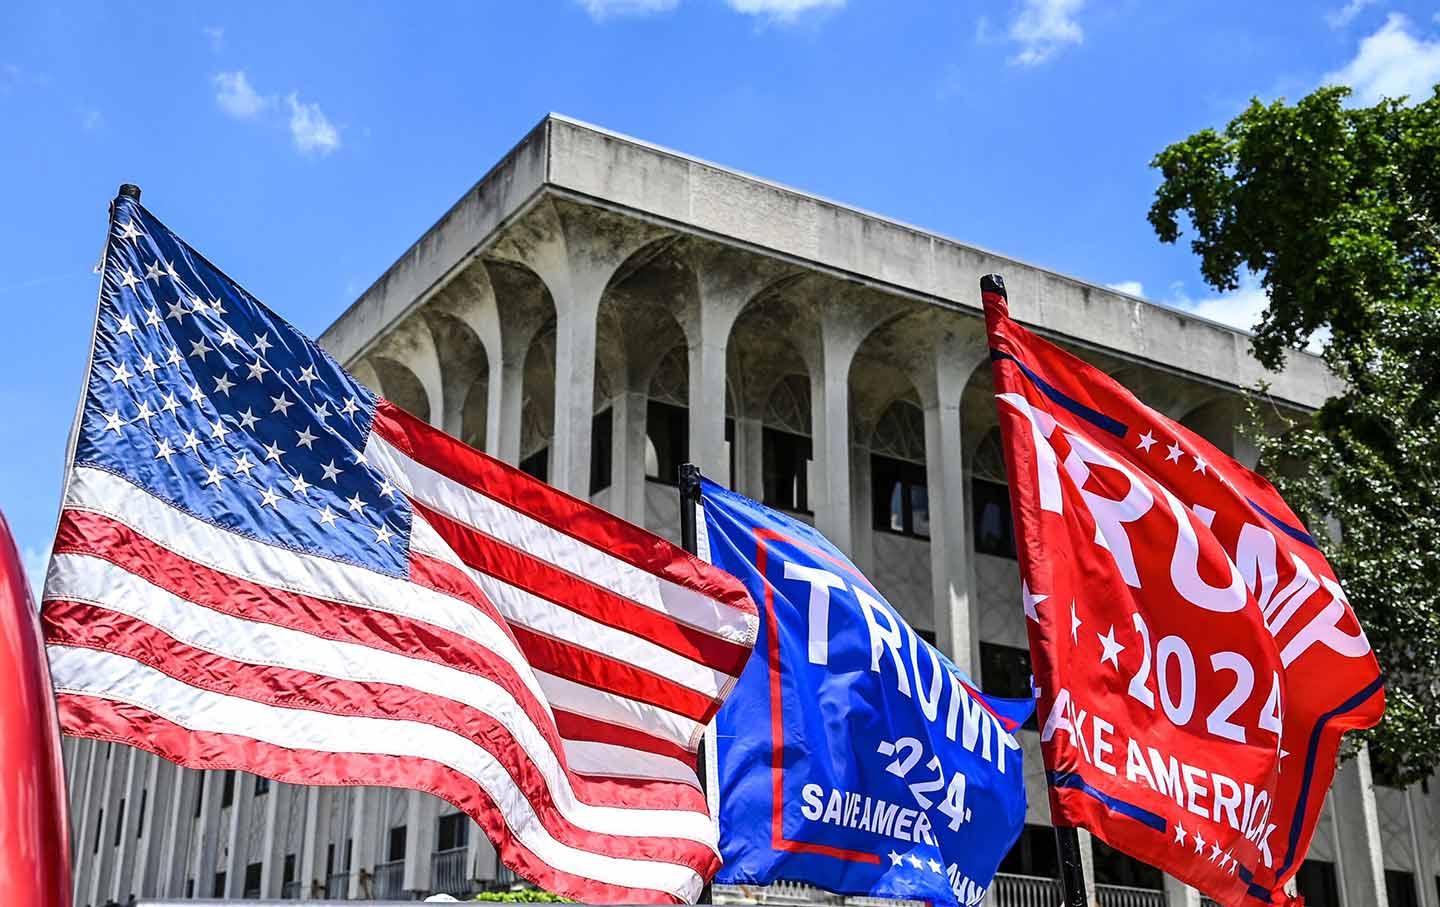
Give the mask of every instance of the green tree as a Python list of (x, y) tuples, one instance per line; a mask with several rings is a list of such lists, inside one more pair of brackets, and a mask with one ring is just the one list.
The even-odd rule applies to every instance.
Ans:
[(1253, 102), (1221, 132), (1206, 129), (1166, 148), (1151, 163), (1164, 176), (1148, 218), (1163, 243), (1179, 240), (1185, 215), (1206, 282), (1220, 291), (1235, 289), (1246, 272), (1259, 276), (1270, 300), (1253, 341), (1253, 352), (1266, 367), (1278, 370), (1290, 349), (1319, 339), (1328, 366), (1347, 388), (1299, 424), (1270, 414), (1269, 427), (1251, 429), (1261, 450), (1260, 467), (1310, 527), (1322, 528), (1332, 516), (1341, 530), (1319, 534), (1387, 676), (1387, 710), (1382, 724), (1369, 734), (1372, 758), (1385, 776), (1412, 782), (1440, 764), (1440, 418), (1440, 92), (1439, 88), (1419, 104), (1388, 100), (1373, 107), (1348, 106), (1346, 88), (1322, 88), (1294, 104)]

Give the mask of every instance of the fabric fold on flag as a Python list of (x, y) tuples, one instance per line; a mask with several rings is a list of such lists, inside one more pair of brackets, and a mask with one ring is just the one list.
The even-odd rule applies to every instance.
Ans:
[(746, 663), (758, 631), (758, 613), (741, 583), (669, 543), (484, 455), (375, 396), (328, 356), (173, 235), (132, 198), (115, 202), (92, 355), (41, 612), (64, 733), (131, 744), (192, 768), (242, 770), (300, 784), (397, 786), (425, 791), (453, 803), (481, 824), (506, 866), (550, 891), (591, 902), (692, 902), (719, 865), (717, 834), (695, 771), (699, 739)]
[(1010, 317), (1002, 281), (992, 276), (981, 283), (1004, 449), (1052, 812), (1057, 824), (1087, 827), (1108, 844), (1169, 873), (1226, 905), (1290, 904), (1283, 887), (1303, 861), (1334, 773), (1342, 732), (1376, 725), (1385, 708), (1382, 678), (1364, 632), (1316, 541), (1269, 483), (1191, 430), (1148, 407), (1106, 374), (1025, 329)]

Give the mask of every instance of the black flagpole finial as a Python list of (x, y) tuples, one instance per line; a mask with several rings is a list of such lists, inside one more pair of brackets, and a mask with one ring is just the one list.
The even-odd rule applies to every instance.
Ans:
[(138, 201), (141, 195), (141, 190), (139, 186), (129, 183), (124, 183), (119, 187), (118, 194), (119, 197), (128, 197)]

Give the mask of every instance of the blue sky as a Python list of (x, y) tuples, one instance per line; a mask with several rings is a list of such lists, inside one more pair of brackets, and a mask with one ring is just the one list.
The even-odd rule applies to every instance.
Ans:
[(1218, 299), (1203, 286), (1189, 250), (1159, 245), (1144, 218), (1157, 179), (1146, 164), (1155, 152), (1201, 127), (1223, 125), (1251, 96), (1296, 98), (1328, 80), (1353, 84), (1364, 99), (1422, 91), (1440, 79), (1440, 22), (1434, 5), (1392, 0), (1146, 3), (1139, 0), (530, 0), (526, 2), (233, 4), (12, 2), (0, 10), (0, 155), (7, 209), (0, 221), (0, 500), (30, 565), (41, 563), (54, 525), (66, 440), (84, 368), (108, 201), (123, 180), (139, 183), (151, 210), (301, 329), (316, 335), (548, 110), (562, 113), (1043, 265), (1242, 325), (1252, 323), (1264, 299), (1252, 285)]

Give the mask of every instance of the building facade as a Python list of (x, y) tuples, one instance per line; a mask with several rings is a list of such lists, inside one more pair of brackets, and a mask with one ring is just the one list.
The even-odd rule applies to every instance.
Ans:
[[(1028, 655), (978, 288), (982, 273), (1005, 275), (1013, 316), (1125, 383), (1149, 404), (1247, 463), (1255, 454), (1238, 431), (1244, 388), (1265, 377), (1278, 404), (1303, 414), (1337, 389), (1320, 359), (1296, 353), (1281, 374), (1265, 374), (1248, 354), (1248, 336), (1222, 326), (561, 117), (544, 119), (327, 330), (320, 341), (370, 387), (424, 420), (555, 485), (675, 540), (679, 534), (676, 467), (689, 459), (711, 477), (816, 524), (866, 572), (907, 619), (994, 694), (1028, 696)], [(439, 890), (461, 893), (512, 881), (475, 825), (445, 802), (413, 791), (298, 787), (235, 772), (195, 772), (121, 746), (66, 739), (66, 771), (71, 793), (77, 905), (93, 907), (134, 897), (407, 897)], [(1299, 882), (1311, 906), (1440, 907), (1440, 791), (1377, 785), (1363, 755), (1341, 765)], [(1006, 907), (1057, 903), (1056, 862), (1036, 733), (1024, 729), (1030, 822), (987, 900)], [(1094, 903), (1116, 907), (1201, 904), (1198, 893), (1085, 837)], [(727, 899), (791, 902), (822, 898), (819, 893), (786, 885), (719, 892)]]

